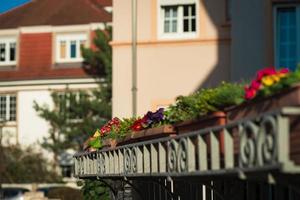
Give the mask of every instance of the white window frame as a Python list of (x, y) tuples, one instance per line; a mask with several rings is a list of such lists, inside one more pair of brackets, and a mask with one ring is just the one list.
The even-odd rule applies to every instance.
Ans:
[[(56, 62), (59, 63), (65, 63), (82, 62), (83, 60), (83, 59), (80, 52), (80, 42), (81, 40), (85, 40), (85, 46), (87, 46), (88, 39), (87, 34), (87, 33), (78, 33), (74, 34), (58, 34), (56, 35), (55, 48), (56, 54), (55, 52), (56, 58)], [(77, 44), (76, 53), (77, 53), (76, 58), (71, 58), (70, 53), (70, 45), (71, 41), (73, 41), (75, 40)], [(60, 55), (60, 43), (61, 41), (65, 41), (66, 43), (66, 58), (61, 58)]]
[[(0, 94), (0, 97), (4, 96), (6, 99), (6, 103), (5, 107), (6, 109), (6, 113), (4, 121), (7, 122), (16, 122), (17, 120), (17, 100), (18, 102), (17, 95), (15, 94)], [(15, 120), (10, 120), (10, 116), (11, 118), (10, 113), (11, 110), (10, 105), (10, 97), (13, 96), (16, 98), (15, 107)]]
[[(15, 37), (0, 37), (0, 43), (5, 43), (6, 52), (5, 53), (5, 61), (0, 61), (0, 66), (5, 66), (16, 65), (17, 63), (17, 51), (18, 47), (17, 42), (17, 38)], [(10, 61), (9, 59), (10, 55), (10, 49), (9, 45), (10, 43), (14, 43), (16, 44), (15, 51), (15, 59), (14, 61)]]
[[(159, 0), (159, 2), (157, 6), (158, 14), (158, 22), (157, 20), (158, 28), (158, 38), (161, 39), (192, 39), (198, 37), (199, 33), (199, 24), (198, 26), (199, 20), (199, 5), (198, 0)], [(173, 32), (167, 33), (164, 32), (164, 11), (166, 11), (162, 8), (165, 6), (178, 6), (177, 15), (177, 32)], [(184, 18), (183, 13), (183, 6), (186, 5), (190, 5), (192, 4), (196, 5), (195, 6), (195, 14), (196, 22), (195, 26), (196, 30), (195, 32), (184, 32), (183, 29), (183, 22)]]

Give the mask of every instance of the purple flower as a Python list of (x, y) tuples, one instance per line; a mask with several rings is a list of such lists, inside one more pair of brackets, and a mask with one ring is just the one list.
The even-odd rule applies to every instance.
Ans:
[(158, 123), (162, 121), (164, 117), (164, 108), (159, 108), (156, 112), (152, 112), (150, 111), (144, 116), (146, 117), (148, 126), (152, 125), (153, 124)]

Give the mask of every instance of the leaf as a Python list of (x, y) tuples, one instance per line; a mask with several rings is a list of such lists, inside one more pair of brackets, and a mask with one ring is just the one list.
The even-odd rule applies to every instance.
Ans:
[(95, 138), (90, 141), (89, 140), (89, 145), (94, 148), (97, 149), (101, 148), (102, 146), (102, 142), (100, 138), (101, 137), (97, 137)]

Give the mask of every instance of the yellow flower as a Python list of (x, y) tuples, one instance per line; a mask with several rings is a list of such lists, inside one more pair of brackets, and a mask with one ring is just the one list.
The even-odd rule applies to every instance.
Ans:
[(99, 137), (101, 135), (98, 129), (94, 134), (93, 137)]
[(270, 76), (266, 76), (262, 78), (262, 81), (263, 85), (268, 86), (272, 86), (270, 85), (274, 84), (274, 79)]
[(286, 72), (285, 74), (283, 73), (278, 73), (276, 74), (275, 74), (263, 77), (262, 80), (263, 85), (268, 86), (270, 86), (280, 81), (280, 79), (287, 76)]

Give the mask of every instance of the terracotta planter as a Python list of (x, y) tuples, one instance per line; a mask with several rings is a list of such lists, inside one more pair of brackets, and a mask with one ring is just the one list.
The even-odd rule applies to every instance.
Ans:
[(228, 123), (241, 119), (250, 117), (254, 117), (261, 113), (281, 108), (287, 106), (299, 106), (300, 104), (300, 84), (298, 84), (294, 86), (294, 87), (286, 89), (279, 93), (273, 95), (269, 97), (246, 102), (240, 105), (227, 109), (227, 121)]
[[(226, 124), (226, 115), (223, 111), (218, 111), (197, 119), (192, 120), (188, 120), (174, 125), (176, 130), (178, 134), (182, 134), (194, 131), (201, 130), (207, 128), (211, 128), (217, 126), (221, 126)], [(220, 146), (220, 150), (223, 155), (224, 151), (224, 135), (221, 131), (219, 134)], [(208, 151), (210, 148), (210, 139), (208, 135), (206, 137), (206, 141), (208, 145)], [(210, 154), (210, 152), (207, 153)]]
[(174, 125), (176, 130), (179, 133), (177, 134), (181, 134), (194, 131), (199, 130), (206, 128), (223, 125), (227, 124), (226, 123), (226, 115), (224, 112), (220, 111), (219, 111), (197, 119), (189, 120), (179, 123), (178, 123)]
[(107, 139), (103, 139), (102, 143), (103, 147), (101, 148), (115, 148), (117, 145), (117, 140), (115, 139), (109, 138), (105, 138)]
[(118, 140), (118, 146), (127, 144), (137, 142), (154, 139), (158, 138), (171, 136), (176, 134), (174, 127), (171, 125), (163, 125), (163, 126), (147, 129), (140, 131), (136, 132), (132, 132), (128, 134), (127, 135), (124, 139)]
[(93, 141), (93, 137), (88, 138), (84, 143), (83, 146), (83, 150), (88, 152), (92, 152), (98, 150), (96, 149), (91, 147), (90, 148), (89, 143), (92, 139)]

